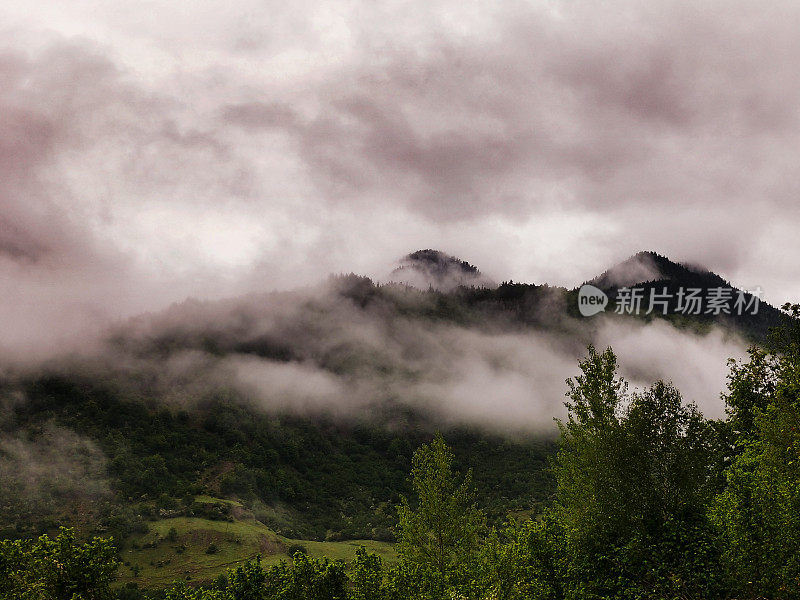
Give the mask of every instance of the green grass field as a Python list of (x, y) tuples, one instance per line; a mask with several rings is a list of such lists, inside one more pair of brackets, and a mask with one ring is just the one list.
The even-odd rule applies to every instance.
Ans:
[[(130, 538), (120, 554), (124, 563), (119, 572), (119, 583), (136, 582), (141, 589), (160, 589), (179, 579), (195, 583), (210, 581), (229, 568), (261, 554), (264, 566), (290, 559), (287, 552), (292, 545), (302, 545), (312, 557), (352, 561), (358, 547), (363, 545), (370, 551), (380, 555), (387, 562), (394, 562), (397, 558), (391, 543), (368, 540), (357, 540), (338, 542), (319, 542), (284, 538), (250, 516), (244, 515), (232, 522), (190, 517), (167, 518), (149, 523), (149, 533)], [(195, 501), (213, 503), (239, 503), (207, 497), (198, 497)]]

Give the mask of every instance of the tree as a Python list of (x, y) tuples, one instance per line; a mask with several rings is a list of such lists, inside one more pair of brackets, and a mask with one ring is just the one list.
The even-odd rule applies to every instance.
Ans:
[(787, 599), (800, 598), (800, 332), (799, 328), (800, 305), (785, 305), (792, 319), (789, 325), (775, 332), (767, 349), (751, 349), (749, 362), (732, 366), (726, 402), (734, 437), (734, 459), (726, 471), (726, 488), (716, 499), (711, 515), (724, 540), (724, 558), (731, 588), (741, 597)]
[(0, 542), (0, 591), (5, 597), (23, 600), (57, 600), (77, 598), (84, 600), (107, 600), (113, 596), (110, 587), (119, 564), (112, 539), (94, 538), (83, 544), (76, 543), (73, 530), (62, 527), (55, 540), (43, 535), (36, 540), (5, 540)]
[(342, 563), (336, 562), (330, 562), (326, 559), (318, 560), (301, 553), (295, 553), (292, 560), (292, 564), (282, 563), (266, 570), (265, 592), (264, 597), (276, 600), (345, 600), (347, 593), (347, 577)]
[(479, 539), (485, 520), (483, 513), (477, 508), (471, 481), (471, 472), (462, 478), (453, 472), (453, 455), (441, 435), (437, 434), (429, 445), (422, 445), (413, 456), (410, 482), (417, 499), (415, 507), (403, 496), (398, 512), (398, 553), (408, 569), (430, 582), (430, 592), (439, 600), (448, 588), (465, 588), (469, 586), (471, 571), (477, 558)]
[(569, 382), (568, 421), (560, 422), (561, 444), (554, 467), (557, 484), (556, 498), (551, 514), (563, 536), (568, 562), (564, 576), (566, 598), (675, 598), (687, 596), (710, 597), (718, 590), (717, 552), (711, 529), (705, 518), (706, 507), (715, 492), (714, 459), (718, 444), (714, 428), (707, 423), (694, 405), (684, 405), (679, 392), (672, 385), (659, 381), (643, 392), (629, 393), (627, 383), (618, 375), (616, 357), (610, 348), (600, 353), (590, 346), (588, 357), (580, 363), (582, 374)]
[(553, 520), (546, 516), (540, 520), (529, 520), (521, 523), (511, 522), (501, 529), (492, 531), (482, 549), (483, 587), (488, 593), (484, 597), (500, 600), (560, 600), (564, 597), (562, 583), (564, 568), (563, 536)]
[(257, 556), (254, 560), (250, 560), (238, 566), (227, 571), (226, 582), (227, 597), (231, 600), (259, 600), (264, 597), (266, 574), (260, 563), (261, 556)]
[(382, 561), (379, 555), (368, 553), (362, 545), (356, 552), (356, 558), (353, 565), (351, 578), (352, 582), (352, 588), (348, 597), (352, 600), (384, 600), (387, 596), (387, 591), (384, 584), (383, 567)]
[[(193, 588), (189, 587), (183, 582), (177, 582), (167, 589), (164, 596), (165, 600), (229, 600), (230, 597), (223, 592), (216, 590), (209, 590), (201, 588)], [(260, 600), (260, 597), (253, 596), (251, 600)]]

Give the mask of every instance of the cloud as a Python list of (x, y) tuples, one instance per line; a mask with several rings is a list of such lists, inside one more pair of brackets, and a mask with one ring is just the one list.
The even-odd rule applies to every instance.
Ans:
[(2, 353), (40, 354), (68, 343), (83, 345), (108, 323), (189, 297), (214, 298), (311, 284), (336, 271), (385, 277), (398, 258), (418, 248), (443, 248), (476, 265), (491, 279), (545, 282), (574, 286), (643, 248), (706, 267), (743, 286), (761, 285), (774, 305), (800, 295), (791, 260), (798, 214), (795, 170), (800, 132), (797, 109), (800, 8), (788, 0), (757, 7), (745, 2), (572, 3), (552, 2), (455, 3), (449, 0), (421, 3), (301, 2), (290, 13), (270, 2), (205, 3), (200, 7), (158, 2), (144, 13), (120, 2), (46, 2), (0, 9), (6, 29), (0, 63), (0, 277), (9, 282), (0, 301)]
[(746, 341), (716, 328), (702, 335), (676, 329), (667, 323), (657, 320), (644, 325), (605, 319), (597, 334), (597, 344), (602, 347), (610, 345), (617, 355), (623, 376), (630, 382), (641, 389), (658, 380), (671, 381), (681, 391), (684, 401), (696, 403), (707, 418), (724, 418), (724, 405), (720, 395), (727, 387), (728, 359), (747, 360)]
[(312, 413), (316, 411), (334, 411), (340, 414), (346, 414), (354, 409), (348, 405), (348, 390), (337, 377), (313, 366), (300, 363), (283, 363), (264, 360), (249, 356), (233, 356), (226, 359), (219, 367), (224, 371), (231, 370), (229, 381), (235, 382), (246, 394), (257, 397), (261, 406), (267, 410), (277, 412), (282, 411)]
[(46, 511), (59, 512), (72, 502), (95, 502), (111, 495), (106, 476), (106, 460), (101, 450), (91, 441), (81, 437), (71, 430), (49, 424), (37, 435), (29, 438), (19, 435), (3, 434), (0, 438), (0, 476), (3, 482), (0, 497), (4, 509), (13, 511), (15, 519), (27, 514), (41, 514)]
[[(727, 359), (745, 357), (745, 342), (716, 329), (702, 335), (661, 322), (621, 321), (615, 318), (567, 319), (555, 290), (537, 305), (523, 306), (525, 325), (514, 312), (486, 306), (460, 323), (430, 317), (442, 308), (435, 294), (395, 285), (376, 289), (367, 281), (349, 277), (309, 290), (253, 296), (217, 302), (188, 301), (119, 326), (100, 349), (43, 366), (79, 374), (123, 390), (127, 397), (144, 397), (191, 410), (215, 399), (247, 403), (268, 413), (286, 412), (304, 415), (326, 414), (341, 419), (371, 419), (390, 422), (397, 408), (410, 408), (439, 425), (467, 424), (498, 431), (553, 431), (553, 419), (565, 416), (566, 379), (575, 375), (588, 343), (613, 347), (619, 356), (622, 375), (640, 389), (659, 379), (671, 381), (709, 417), (721, 417), (724, 408), (719, 394), (726, 388)], [(38, 373), (39, 366), (29, 368), (28, 375)]]

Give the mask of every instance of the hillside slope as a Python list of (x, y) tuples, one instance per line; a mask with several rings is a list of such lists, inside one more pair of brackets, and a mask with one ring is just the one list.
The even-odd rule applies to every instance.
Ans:
[[(120, 324), (103, 339), (101, 349), (20, 370), (7, 369), (0, 383), (1, 459), (10, 474), (0, 493), (0, 527), (4, 536), (32, 536), (63, 522), (76, 525), (84, 532), (109, 532), (122, 539), (138, 536), (165, 514), (189, 518), (208, 518), (204, 509), (187, 500), (203, 494), (239, 502), (267, 527), (285, 538), (325, 541), (356, 539), (392, 540), (396, 514), (389, 508), (406, 489), (413, 449), (442, 429), (461, 465), (473, 465), (480, 502), (495, 523), (513, 511), (534, 512), (553, 492), (547, 462), (555, 447), (554, 417), (562, 407), (565, 382), (588, 343), (605, 343), (624, 324), (624, 339), (630, 342), (656, 317), (665, 320), (657, 334), (678, 341), (670, 346), (682, 353), (694, 343), (699, 357), (708, 347), (705, 336), (715, 327), (714, 347), (724, 354), (728, 337), (759, 341), (782, 314), (764, 303), (758, 315), (634, 316), (612, 314), (616, 287), (621, 284), (676, 290), (682, 286), (710, 288), (728, 284), (714, 273), (681, 265), (652, 253), (643, 253), (591, 280), (613, 297), (609, 314), (592, 320), (577, 315), (577, 289), (507, 282), (495, 286), (476, 278), (447, 290), (379, 283), (354, 275), (336, 277), (315, 289), (248, 296), (216, 302), (189, 301)], [(434, 251), (425, 251), (414, 260), (445, 264), (444, 271), (478, 276), (476, 267)], [(633, 364), (630, 373), (645, 372), (641, 364)], [(661, 359), (670, 365), (677, 357), (665, 355)]]

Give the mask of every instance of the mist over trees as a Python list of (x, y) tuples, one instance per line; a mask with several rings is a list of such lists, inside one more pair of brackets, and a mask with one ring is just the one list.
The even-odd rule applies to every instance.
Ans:
[[(409, 495), (397, 504), (398, 564), (391, 566), (362, 549), (352, 564), (313, 559), (298, 551), (291, 562), (264, 568), (255, 560), (232, 569), (211, 587), (191, 588), (179, 583), (165, 592), (169, 600), (345, 600), (524, 599), (558, 600), (727, 598), (791, 600), (800, 597), (800, 351), (800, 306), (786, 306), (794, 321), (774, 334), (766, 348), (751, 348), (749, 360), (731, 363), (725, 420), (708, 420), (670, 384), (659, 380), (644, 390), (632, 390), (621, 376), (614, 351), (589, 348), (578, 375), (568, 381), (567, 417), (560, 422), (559, 449), (551, 466), (556, 485), (552, 499), (534, 519), (509, 519), (505, 524), (488, 527), (469, 474), (454, 469), (454, 455), (440, 434), (417, 449), (410, 464)], [(54, 541), (44, 537), (35, 542), (7, 541), (0, 544), (0, 577), (6, 597), (40, 599), (83, 598), (100, 600), (111, 597), (110, 578), (117, 565), (109, 540), (96, 539), (81, 546), (66, 530)], [(120, 597), (141, 597), (137, 590), (125, 589)]]
[[(294, 538), (336, 541), (361, 538), (393, 541), (396, 516), (391, 506), (410, 491), (405, 481), (415, 447), (428, 441), (437, 428), (445, 432), (459, 468), (473, 467), (478, 498), (493, 526), (512, 510), (538, 513), (553, 491), (553, 475), (545, 468), (558, 433), (552, 418), (564, 414), (563, 385), (587, 343), (616, 348), (622, 374), (636, 385), (668, 377), (709, 416), (722, 413), (717, 391), (724, 385), (727, 357), (745, 355), (743, 328), (730, 330), (703, 322), (682, 323), (609, 314), (589, 320), (573, 315), (575, 290), (508, 282), (493, 288), (459, 287), (449, 291), (376, 283), (365, 277), (343, 274), (315, 288), (205, 302), (191, 300), (122, 323), (73, 354), (6, 366), (0, 379), (0, 470), (10, 484), (0, 491), (0, 531), (7, 536), (35, 536), (60, 524), (84, 525), (87, 533), (113, 534), (119, 539), (140, 533), (159, 514), (204, 515), (209, 509), (191, 500), (197, 494), (236, 498), (277, 533)], [(663, 259), (657, 268), (683, 278), (689, 270)]]

